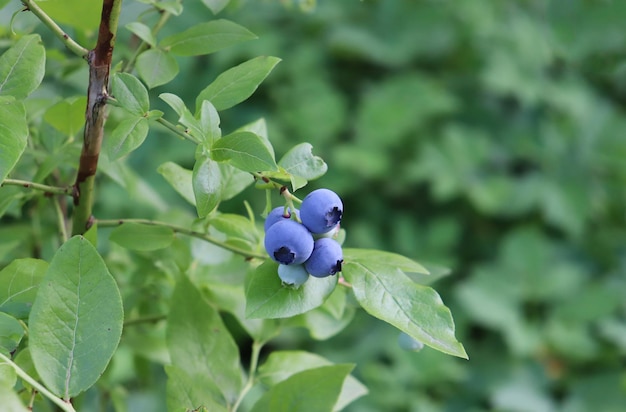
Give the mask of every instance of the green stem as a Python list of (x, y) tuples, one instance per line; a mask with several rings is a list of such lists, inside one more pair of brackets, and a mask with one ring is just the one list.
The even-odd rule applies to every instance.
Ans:
[(247, 393), (251, 390), (254, 385), (255, 375), (256, 377), (256, 371), (258, 364), (260, 352), (265, 342), (254, 341), (252, 345), (252, 350), (248, 375), (247, 381), (241, 391), (238, 398), (230, 411), (236, 412), (241, 404)]
[(59, 26), (32, 0), (22, 0), (22, 2), (26, 8), (30, 11), (45, 25), (58, 37), (71, 52), (82, 58), (86, 58), (89, 52), (89, 50), (80, 45), (75, 41)]
[(167, 227), (174, 231), (174, 233), (178, 233), (203, 240), (242, 256), (249, 258), (267, 259), (266, 255), (242, 249), (232, 245), (228, 244), (205, 233), (195, 231), (179, 226), (173, 225), (168, 223), (145, 219), (123, 219), (103, 220), (99, 219), (95, 221), (99, 227), (113, 227), (121, 225), (125, 223), (131, 223), (155, 226)]
[(15, 179), (5, 179), (0, 185), (0, 187), (5, 186), (19, 186), (23, 187), (42, 191), (48, 194), (67, 195), (72, 195), (73, 191), (73, 187), (61, 187), (51, 186), (43, 184), (27, 181)]
[[(142, 41), (135, 51), (133, 55), (123, 68), (121, 72), (131, 72), (133, 69), (135, 64), (138, 57), (143, 51), (147, 50), (149, 45), (144, 41)], [(159, 19), (151, 31), (152, 35), (155, 36), (163, 27), (167, 21), (171, 17), (171, 13), (169, 12), (159, 10), (161, 14)]]
[(186, 140), (188, 140), (196, 144), (200, 144), (201, 142), (193, 136), (186, 132), (182, 130), (172, 123), (160, 117), (156, 121), (174, 133), (178, 136)]
[(275, 189), (279, 190), (281, 195), (285, 197), (288, 201), (295, 202), (301, 204), (303, 201), (291, 193), (290, 193), (286, 185), (275, 181), (269, 178), (262, 173), (258, 172), (252, 172), (252, 175), (258, 180), (262, 181), (263, 185), (259, 188), (266, 189)]
[(58, 406), (64, 411), (69, 412), (76, 412), (71, 403), (65, 401), (53, 394), (45, 387), (34, 379), (23, 370), (9, 358), (0, 352), (0, 360), (4, 361), (16, 371), (17, 375), (49, 399)]
[(67, 230), (65, 217), (58, 199), (52, 199), (59, 228), (59, 232), (61, 237), (61, 242), (64, 243), (68, 240), (68, 234)]

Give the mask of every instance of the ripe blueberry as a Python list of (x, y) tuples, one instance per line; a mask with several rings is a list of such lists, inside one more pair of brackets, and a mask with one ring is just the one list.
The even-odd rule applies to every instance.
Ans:
[(304, 284), (308, 279), (309, 275), (306, 271), (303, 265), (284, 265), (280, 264), (278, 268), (278, 274), (281, 280), (286, 284), (297, 286)]
[[(265, 220), (264, 226), (264, 230), (267, 231), (271, 226), (279, 221), (291, 218), (291, 210), (289, 207), (287, 210), (287, 216), (284, 215), (286, 209), (282, 206), (275, 208), (270, 212)], [(300, 217), (299, 216), (299, 210), (295, 209), (296, 216)]]
[(281, 264), (287, 265), (294, 264), (300, 264), (307, 260), (311, 254), (313, 249), (313, 237), (303, 225), (292, 220), (285, 219), (274, 224), (267, 230), (264, 243), (266, 251), (273, 260)]
[(325, 233), (334, 228), (341, 220), (343, 212), (343, 203), (336, 193), (327, 189), (318, 189), (309, 193), (303, 200), (300, 211), (300, 215), (302, 222), (312, 233), (316, 234)]
[(313, 251), (308, 259), (305, 263), (305, 268), (310, 275), (320, 278), (333, 275), (340, 271), (343, 260), (343, 256), (341, 246), (334, 240), (330, 238), (320, 238), (314, 242), (314, 246)]

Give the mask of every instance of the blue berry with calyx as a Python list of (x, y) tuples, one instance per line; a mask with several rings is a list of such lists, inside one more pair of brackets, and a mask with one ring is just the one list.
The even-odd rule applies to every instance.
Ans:
[[(291, 219), (292, 215), (291, 208), (286, 208), (282, 206), (273, 209), (267, 216), (265, 220), (264, 227), (265, 232), (274, 224), (280, 221), (285, 220)], [(299, 210), (295, 209), (295, 214), (299, 219)], [(285, 215), (285, 209), (287, 213)]]
[(300, 217), (303, 223), (312, 233), (316, 234), (325, 233), (333, 229), (341, 220), (343, 213), (343, 203), (336, 193), (328, 189), (318, 189), (311, 192), (303, 199), (300, 210)]
[(299, 286), (305, 283), (308, 279), (309, 275), (303, 265), (284, 265), (280, 264), (278, 268), (278, 274), (283, 283), (288, 285)]
[(341, 271), (343, 260), (343, 255), (341, 246), (334, 240), (330, 238), (320, 238), (314, 242), (314, 247), (310, 256), (304, 264), (306, 271), (312, 276), (320, 278), (329, 276)]
[(314, 243), (312, 235), (309, 232), (303, 225), (292, 220), (282, 220), (270, 226), (266, 233), (264, 243), (266, 251), (273, 260), (281, 264), (287, 265), (304, 263), (310, 256), (312, 252)]

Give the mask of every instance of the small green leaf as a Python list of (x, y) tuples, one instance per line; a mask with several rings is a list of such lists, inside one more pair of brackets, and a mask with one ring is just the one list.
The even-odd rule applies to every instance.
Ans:
[(217, 111), (210, 101), (203, 101), (198, 115), (199, 123), (203, 136), (198, 136), (211, 145), (217, 139), (221, 138), (220, 119)]
[[(308, 143), (303, 143), (293, 147), (290, 151), (286, 153), (278, 163), (278, 165), (291, 175), (292, 186), (294, 191), (306, 185), (307, 181), (317, 179), (327, 172), (327, 164), (319, 157), (312, 154), (312, 145)], [(301, 179), (293, 179), (296, 178), (303, 178)]]
[(278, 263), (268, 260), (254, 270), (249, 273), (246, 279), (246, 318), (284, 318), (301, 314), (320, 306), (333, 291), (337, 283), (337, 276), (331, 276), (324, 278), (312, 278), (297, 289), (291, 287), (283, 286), (278, 274)]
[(218, 14), (218, 13), (226, 7), (230, 1), (231, 0), (202, 0), (205, 5), (209, 8), (214, 15)]
[(0, 95), (6, 96), (7, 95), (15, 97), (17, 99), (23, 99), (37, 89), (43, 78), (45, 70), (45, 50), (41, 43), (41, 37), (37, 34), (23, 36), (13, 47), (4, 52), (0, 57)]
[(429, 271), (423, 266), (417, 262), (404, 256), (394, 253), (377, 250), (365, 249), (344, 249), (344, 256), (349, 256), (344, 260), (348, 261), (348, 259), (356, 261), (362, 261), (383, 262), (390, 267), (396, 268), (404, 272), (418, 273), (428, 275)]
[(303, 371), (295, 374), (274, 386), (260, 398), (250, 412), (290, 412), (294, 411), (307, 412), (332, 411), (338, 400), (344, 381), (355, 365), (349, 364), (341, 364), (330, 366), (323, 366)]
[(87, 101), (86, 97), (81, 96), (62, 100), (50, 107), (44, 114), (44, 120), (54, 127), (57, 130), (69, 136), (75, 136), (82, 128), (85, 122), (85, 110)]
[(113, 76), (111, 83), (111, 91), (113, 96), (122, 107), (132, 114), (143, 117), (150, 107), (148, 93), (145, 87), (137, 77), (127, 73), (118, 73)]
[(125, 25), (125, 28), (132, 32), (134, 34), (153, 48), (157, 47), (156, 46), (156, 40), (150, 28), (146, 25), (138, 21), (134, 21)]
[(271, 154), (273, 159), (275, 159), (275, 155), (273, 146), (269, 139), (268, 134), (267, 125), (264, 117), (257, 120), (247, 124), (241, 127), (236, 130), (237, 132), (242, 131), (246, 131), (251, 132), (259, 136)]
[(147, 136), (149, 129), (148, 120), (144, 117), (134, 117), (122, 120), (109, 135), (104, 141), (105, 150), (110, 160), (116, 160), (128, 154), (136, 149), (143, 143)]
[(222, 184), (222, 179), (221, 170), (218, 163), (207, 157), (203, 156), (196, 160), (194, 167), (192, 179), (193, 191), (197, 210), (199, 218), (204, 218), (218, 205), (221, 200)]
[(216, 108), (219, 111), (227, 109), (245, 100), (253, 94), (263, 80), (265, 79), (280, 60), (279, 58), (268, 56), (261, 56), (243, 63), (224, 72), (217, 77), (211, 84), (201, 91), (196, 100), (196, 107), (200, 107), (203, 100), (209, 100)]
[(165, 162), (157, 168), (157, 172), (161, 174), (172, 187), (188, 202), (192, 205), (196, 206), (194, 191), (192, 184), (192, 171), (183, 168), (177, 164), (170, 162)]
[(257, 229), (253, 222), (243, 216), (236, 214), (220, 213), (211, 218), (209, 222), (212, 226), (220, 232), (228, 236), (229, 239), (236, 238), (252, 244), (257, 244), (259, 241), (259, 234)]
[(167, 365), (164, 367), (168, 377), (167, 384), (167, 407), (169, 411), (176, 411), (180, 410), (193, 411), (198, 411), (202, 408), (207, 411), (214, 412), (227, 412), (227, 410), (220, 402), (222, 396), (219, 389), (209, 376), (197, 373), (192, 375), (186, 371), (174, 365)]
[[(388, 254), (384, 252), (349, 249), (344, 249), (344, 263), (342, 272), (348, 282), (352, 284), (355, 297), (361, 306), (370, 314), (396, 327), (410, 336), (439, 351), (467, 359), (467, 355), (461, 343), (457, 341), (454, 335), (454, 323), (449, 310), (443, 303), (439, 295), (431, 288), (414, 283), (401, 271), (408, 268), (415, 269), (415, 263), (398, 255)], [(389, 260), (382, 259), (382, 255), (389, 255)]]
[(179, 96), (169, 93), (163, 93), (158, 96), (171, 107), (179, 116), (178, 122), (185, 126), (190, 132), (194, 136), (204, 140), (205, 136), (200, 121), (193, 116)]
[(156, 226), (127, 222), (119, 226), (113, 230), (110, 236), (110, 240), (118, 244), (123, 247), (133, 250), (140, 251), (149, 251), (161, 249), (168, 247), (173, 242), (174, 236), (173, 230), (167, 227), (160, 226)]
[[(273, 386), (295, 374), (306, 370), (324, 366), (332, 365), (332, 362), (321, 356), (305, 351), (276, 351), (271, 353), (265, 363), (259, 367), (259, 378), (264, 385)], [(343, 383), (342, 390), (337, 403), (332, 410), (342, 410), (344, 407), (358, 398), (367, 394), (368, 390), (364, 385), (351, 375), (348, 375)]]
[(184, 275), (178, 282), (172, 296), (170, 312), (167, 321), (166, 338), (172, 364), (181, 369), (191, 376), (203, 376), (219, 388), (227, 405), (232, 405), (236, 399), (243, 385), (243, 375), (240, 364), (238, 347), (222, 321), (218, 312), (204, 300), (201, 294)]
[(52, 260), (37, 294), (29, 319), (29, 345), (33, 361), (42, 380), (51, 391), (66, 400), (91, 387), (103, 373), (117, 346), (121, 335), (123, 319), (122, 300), (116, 284), (104, 262), (90, 242), (80, 236), (72, 238), (59, 248)]
[(227, 20), (221, 19), (198, 24), (188, 29), (181, 33), (177, 33), (167, 37), (160, 43), (160, 47), (168, 49), (175, 54), (185, 56), (193, 56), (209, 54), (241, 42), (257, 38), (258, 37), (244, 27)]
[(143, 52), (138, 56), (136, 64), (137, 71), (139, 75), (149, 88), (153, 88), (167, 83), (174, 79), (179, 72), (179, 67), (175, 58), (168, 53), (160, 49), (150, 49)]
[(19, 318), (27, 318), (33, 303), (40, 283), (44, 276), (45, 272), (48, 267), (48, 263), (42, 260), (29, 258), (17, 259), (0, 271), (0, 311), (5, 312)]
[(211, 152), (213, 159), (217, 161), (227, 161), (233, 166), (241, 170), (250, 172), (267, 171), (277, 170), (277, 166), (272, 154), (259, 136), (250, 132), (235, 132), (218, 140), (213, 144)]
[(8, 354), (16, 350), (24, 334), (24, 329), (19, 321), (6, 313), (0, 312), (0, 353)]
[(29, 133), (24, 105), (20, 102), (16, 101), (11, 102), (5, 101), (0, 103), (0, 183), (4, 180), (15, 166), (20, 158), (26, 147)]
[(2, 399), (2, 404), (3, 408), (7, 411), (14, 412), (29, 412), (33, 410), (25, 407), (17, 393), (17, 392), (13, 390), (11, 386), (5, 385), (0, 385), (0, 399)]

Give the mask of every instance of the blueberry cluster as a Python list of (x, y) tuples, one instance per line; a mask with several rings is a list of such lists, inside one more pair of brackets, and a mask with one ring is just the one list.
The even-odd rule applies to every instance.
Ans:
[(278, 274), (283, 282), (297, 286), (302, 284), (308, 279), (309, 275), (320, 278), (334, 275), (341, 270), (343, 260), (342, 247), (332, 238), (338, 231), (343, 212), (343, 203), (336, 193), (327, 189), (318, 189), (311, 192), (303, 199), (300, 210), (282, 207), (275, 208), (268, 215), (265, 222), (265, 248), (271, 259), (279, 263)]

